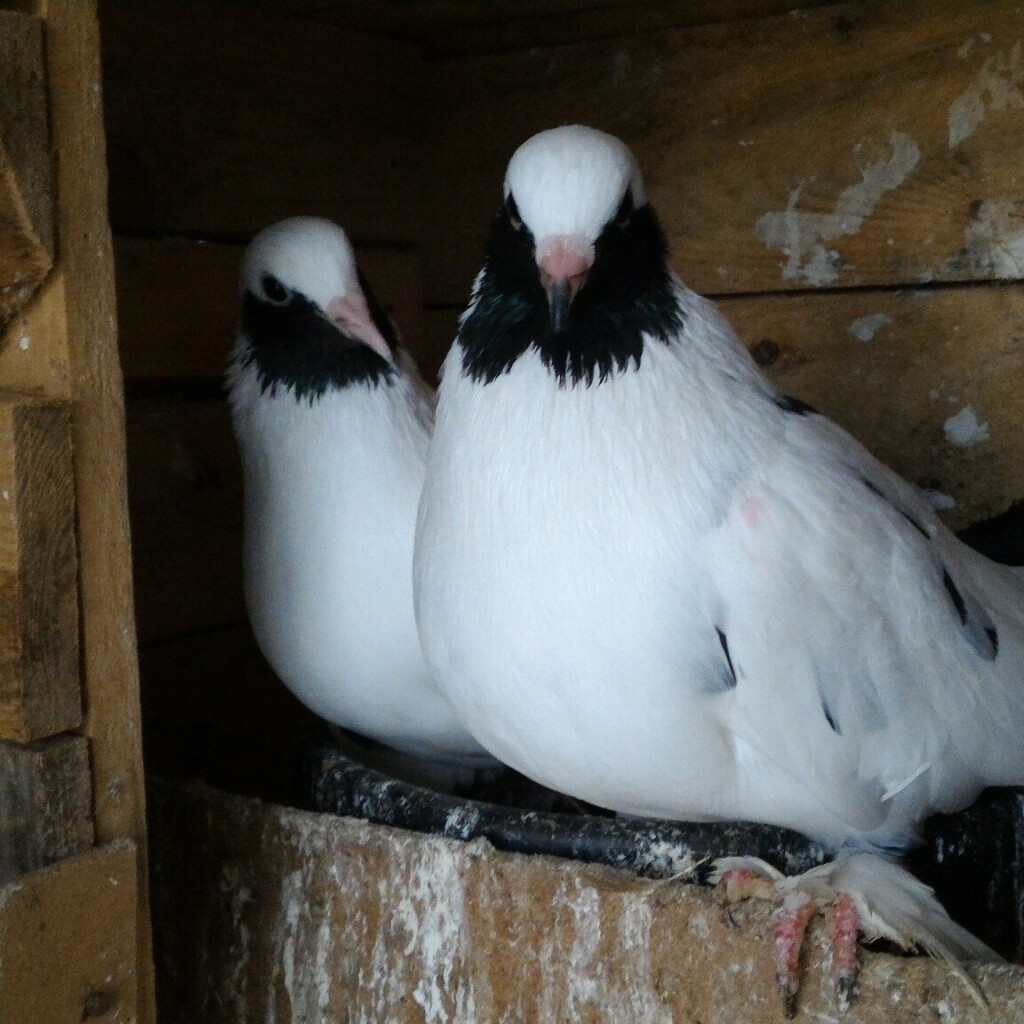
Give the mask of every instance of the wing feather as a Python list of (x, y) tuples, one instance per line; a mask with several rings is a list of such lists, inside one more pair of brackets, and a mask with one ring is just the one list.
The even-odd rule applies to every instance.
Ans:
[(794, 781), (812, 789), (855, 830), (883, 845), (900, 842), (927, 813), (964, 806), (984, 785), (1024, 783), (1024, 603), (1024, 579), (977, 554), (956, 539), (918, 493), (825, 417), (779, 406), (783, 435), (772, 459), (738, 488), (729, 512), (712, 539), (711, 571), (717, 584), (733, 662), (740, 677), (733, 728), (764, 755), (784, 761), (792, 749), (807, 751), (806, 762), (791, 762)]

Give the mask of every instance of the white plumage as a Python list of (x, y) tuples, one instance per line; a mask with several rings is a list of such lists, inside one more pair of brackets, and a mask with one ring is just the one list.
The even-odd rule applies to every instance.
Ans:
[[(486, 261), (444, 370), (418, 526), (415, 566), (417, 616), (428, 664), (470, 731), (497, 757), (548, 786), (616, 811), (681, 819), (746, 819), (792, 827), (834, 847), (891, 852), (905, 847), (926, 815), (967, 805), (984, 786), (1024, 783), (1024, 581), (960, 544), (919, 496), (839, 427), (772, 388), (714, 305), (686, 289), (664, 266), (664, 240), (644, 199), (637, 165), (618, 139), (574, 126), (534, 136), (513, 156), (505, 186), (506, 207), (492, 228)], [(561, 294), (543, 257), (553, 247), (590, 259), (562, 331), (552, 330), (544, 308)], [(652, 244), (662, 271), (637, 271)]]
[(242, 324), (228, 374), (233, 422), (243, 462), (245, 497), (244, 571), (246, 603), (258, 644), (275, 671), (300, 700), (324, 719), (411, 754), (454, 765), (494, 764), (461, 726), (429, 676), (419, 647), (412, 608), (411, 571), (414, 525), (433, 417), (433, 398), (371, 295), (359, 281), (351, 246), (340, 227), (318, 218), (295, 218), (271, 227), (256, 237), (246, 254), (241, 271)]

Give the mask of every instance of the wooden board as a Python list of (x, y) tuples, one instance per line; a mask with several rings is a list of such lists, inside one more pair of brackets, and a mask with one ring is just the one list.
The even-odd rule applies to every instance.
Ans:
[(241, 468), (231, 428), (226, 401), (187, 402), (135, 400), (128, 406), (128, 453), (136, 609), (140, 640), (150, 640), (244, 620), (241, 576), (242, 506)]
[(0, 738), (25, 741), (74, 728), (82, 721), (79, 679), (77, 573), (70, 409), (64, 404), (0, 395), (0, 640)]
[[(240, 245), (115, 237), (120, 347), (123, 372), (128, 379), (220, 378), (237, 330), (237, 273), (244, 248)], [(419, 257), (416, 251), (361, 247), (358, 252), (359, 264), (382, 304), (392, 311), (410, 351), (417, 353), (422, 337), (422, 275)]]
[(131, 899), (121, 911), (118, 928), (132, 954), (138, 989), (137, 1012), (141, 1024), (151, 1024), (155, 1017), (148, 902), (145, 807), (141, 750), (141, 720), (131, 583), (131, 562), (126, 493), (124, 414), (117, 351), (112, 247), (107, 219), (107, 185), (98, 29), (94, 4), (76, 0), (45, 0), (46, 47), (52, 135), (57, 156), (57, 234), (60, 241), (57, 273), (63, 277), (69, 385), (73, 395), (72, 422), (80, 577), (82, 669), (86, 714), (83, 730), (90, 742), (95, 828), (99, 843), (130, 837), (139, 852)]
[[(719, 303), (747, 347), (769, 363), (763, 369), (780, 389), (808, 402), (835, 419), (881, 459), (909, 480), (950, 495), (957, 504), (945, 517), (956, 529), (1002, 510), (1024, 494), (1024, 462), (1021, 458), (1024, 410), (1024, 288), (1015, 286), (889, 291), (858, 291), (724, 299)], [(454, 334), (456, 310), (429, 312), (427, 319), (428, 366), (436, 365), (446, 353)], [(980, 426), (975, 443), (952, 443), (946, 424), (970, 406)]]
[(423, 85), (418, 51), (411, 45), (266, 13), (244, 5), (197, 3), (130, 4), (109, 2), (102, 5), (104, 82), (113, 187), (111, 218), (116, 229), (133, 233), (167, 232), (202, 236), (249, 235), (275, 219), (303, 213), (325, 215), (345, 225), (356, 240), (416, 242), (421, 234), (420, 193)]
[(528, 0), (425, 0), (382, 3), (377, 0), (339, 4), (328, 0), (296, 6), (285, 1), (275, 5), (304, 17), (417, 41), (430, 58), (463, 54), (513, 50), (677, 27), (768, 16), (827, 4), (830, 0), (697, 0), (638, 3), (634, 0), (548, 0), (539, 3)]
[[(1024, 461), (1021, 457), (1024, 417), (1024, 287), (815, 295), (722, 301), (722, 306), (747, 346), (764, 359), (764, 339), (776, 343), (780, 354), (765, 370), (783, 392), (801, 397), (838, 421), (878, 457), (910, 481), (953, 497), (957, 505), (944, 516), (950, 525), (959, 528), (1000, 511), (1024, 495)], [(959, 436), (951, 420), (970, 407), (979, 425), (975, 437)]]
[(29, 299), (52, 265), (53, 213), (41, 22), (35, 17), (8, 11), (0, 11), (0, 326), (9, 321)]
[(0, 383), (5, 390), (70, 400), (72, 394), (68, 351), (64, 277), (59, 271), (51, 274), (28, 303), (0, 333)]
[(0, 742), (0, 882), (5, 882), (16, 876), (87, 851), (93, 843), (92, 799), (87, 741), (82, 736), (65, 735), (24, 745)]
[(139, 863), (137, 847), (123, 841), (23, 877), (0, 888), (0, 1017), (7, 1024), (122, 1024), (141, 1019), (135, 956), (136, 944), (135, 912)]
[(618, 38), (609, 41), (447, 61), (432, 67), (426, 282), (427, 305), (462, 304), (479, 265), (481, 238), (499, 204), (505, 164), (515, 148), (534, 132), (566, 122), (588, 123), (619, 135), (634, 148), (686, 283), (703, 293), (742, 293), (796, 289), (1020, 278), (1024, 272), (1024, 211), (1017, 182), (1024, 157), (1024, 8), (997, 0), (909, 0), (899, 4), (872, 2), (816, 9), (776, 18)]
[(260, 653), (247, 623), (141, 645), (140, 658), (145, 687), (143, 693), (147, 771), (177, 778), (200, 778), (229, 790), (294, 805), (302, 796), (298, 783), (299, 764), (310, 739), (322, 726), (278, 680)]
[[(722, 908), (705, 887), (638, 878), (626, 872), (551, 858), (500, 853), (483, 840), (465, 843), (240, 799), (204, 788), (153, 783), (151, 790), (155, 876), (154, 898), (162, 1023), (361, 1020), (396, 1024), (449, 1021), (471, 1024), (498, 1021), (681, 1024), (781, 1024), (785, 1017), (773, 974), (772, 915), (766, 904)], [(945, 965), (922, 957), (904, 958), (862, 950), (857, 999), (847, 1018), (860, 1024), (916, 1024), (929, 1019), (969, 1024), (1017, 1024), (1024, 1012), (1024, 969), (987, 967), (975, 972), (990, 1004), (983, 1007)], [(800, 1001), (800, 1020), (838, 1021), (826, 930), (819, 922), (809, 931)]]
[[(837, 420), (883, 460), (909, 479), (944, 492), (958, 502), (946, 519), (957, 528), (1001, 510), (1024, 493), (1024, 471), (1019, 455), (1024, 413), (1018, 397), (1024, 390), (1024, 289), (1007, 288), (780, 296), (723, 301), (722, 305), (749, 349), (769, 340), (779, 351), (766, 371), (781, 389), (806, 400)], [(139, 399), (129, 404), (128, 445), (139, 636), (149, 641), (244, 620), (241, 582), (242, 483), (226, 403)], [(945, 423), (970, 405), (990, 436), (966, 448), (947, 439)], [(435, 338), (426, 368), (437, 365), (452, 340), (456, 311), (431, 311), (427, 316), (428, 334)], [(852, 334), (874, 330), (868, 342)]]

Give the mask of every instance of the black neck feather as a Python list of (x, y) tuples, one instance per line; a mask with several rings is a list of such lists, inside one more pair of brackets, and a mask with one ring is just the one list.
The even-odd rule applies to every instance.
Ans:
[(556, 333), (553, 329), (546, 295), (540, 280), (533, 237), (527, 228), (515, 224), (506, 205), (492, 223), (486, 245), (486, 259), (476, 305), (460, 331), (458, 342), (463, 350), (463, 373), (486, 384), (507, 372), (528, 349), (534, 347), (559, 383), (590, 385), (641, 365), (645, 334), (666, 341), (682, 326), (683, 315), (675, 296), (667, 263), (667, 243), (656, 216), (648, 204), (634, 211), (626, 223), (609, 222), (596, 241), (594, 265), (572, 304), (564, 327)]
[[(396, 372), (393, 366), (362, 342), (347, 335), (330, 322), (316, 304), (300, 293), (294, 291), (286, 304), (272, 304), (247, 291), (242, 302), (241, 329), (250, 346), (242, 357), (242, 366), (256, 366), (262, 392), (275, 394), (278, 386), (293, 390), (296, 400), (318, 401), (326, 392), (357, 384), (373, 387), (389, 381)], [(390, 321), (360, 275), (360, 280), (373, 321), (394, 353), (398, 347), (398, 341)]]

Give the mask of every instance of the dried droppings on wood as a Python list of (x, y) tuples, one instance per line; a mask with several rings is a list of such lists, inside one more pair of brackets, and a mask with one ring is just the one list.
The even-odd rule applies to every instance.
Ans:
[[(628, 873), (545, 857), (501, 854), (482, 841), (463, 843), (235, 798), (203, 787), (154, 783), (150, 796), (155, 883), (154, 904), (163, 1023), (174, 1024), (215, 1019), (221, 1024), (262, 1020), (350, 1021), (447, 1024), (569, 1020), (608, 1024), (632, 1021), (684, 1024), (765, 1024), (783, 1019), (773, 975), (770, 913), (766, 907), (737, 907), (727, 916), (704, 888), (642, 880)], [(1024, 972), (1017, 968), (986, 969), (978, 975), (991, 1004), (984, 1012), (944, 966), (934, 961), (865, 952), (855, 1019), (864, 1024), (910, 1024), (935, 1015), (941, 1002), (957, 1024), (1008, 1024), (1024, 1016)], [(832, 981), (824, 969), (827, 927), (811, 925), (800, 1005), (808, 1020), (834, 1020), (837, 1011)]]

